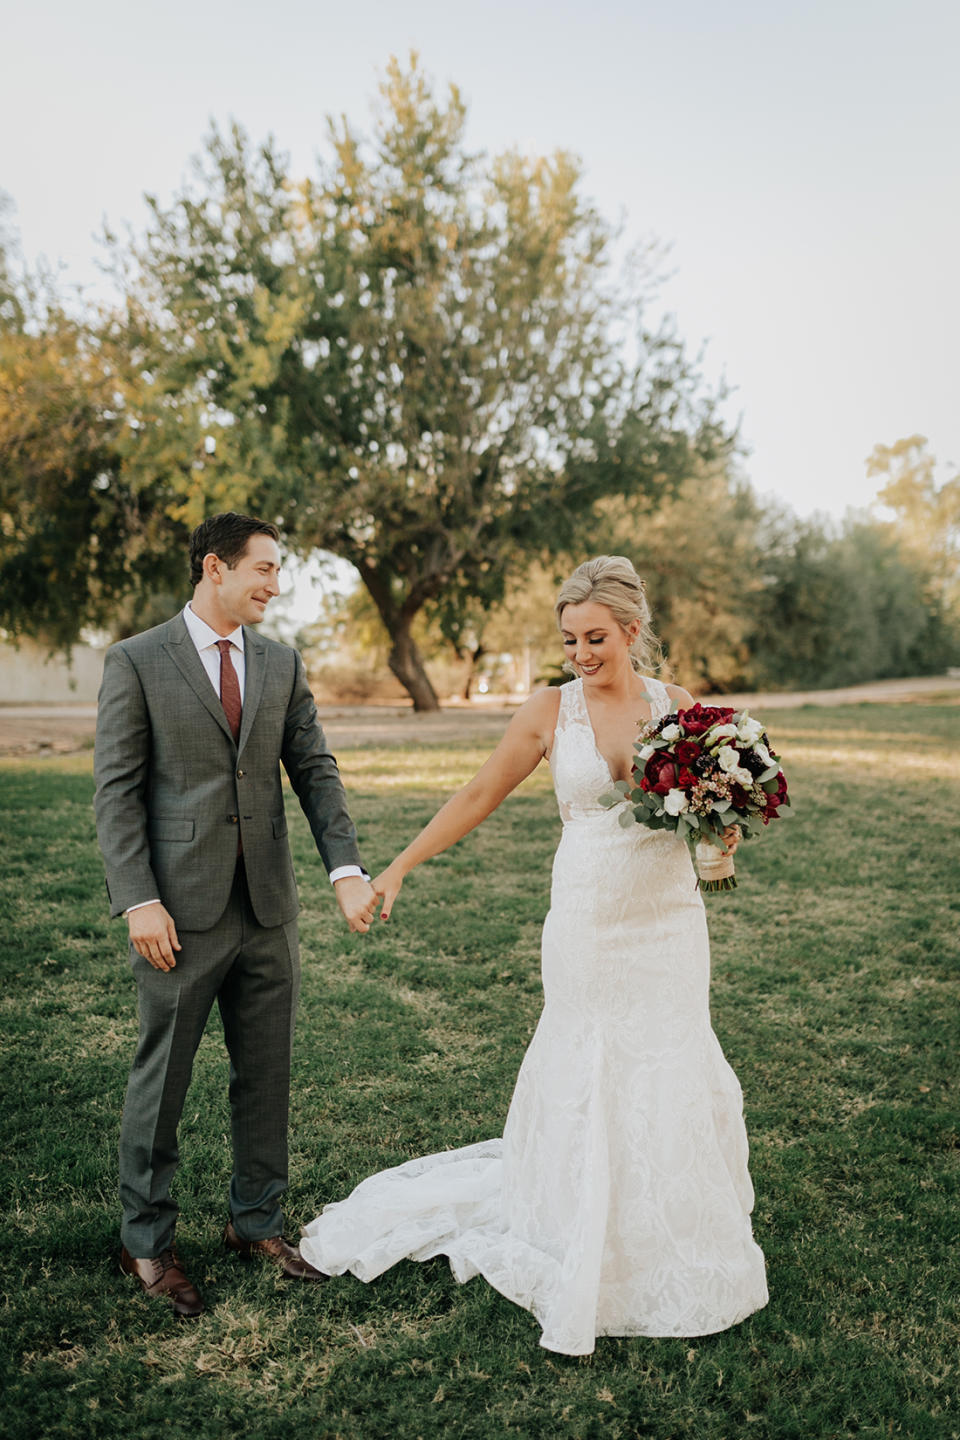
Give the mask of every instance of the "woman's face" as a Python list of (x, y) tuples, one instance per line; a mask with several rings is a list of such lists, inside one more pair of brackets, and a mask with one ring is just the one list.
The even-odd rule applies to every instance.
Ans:
[(635, 623), (630, 632), (625, 632), (608, 607), (595, 601), (586, 601), (579, 604), (567, 604), (562, 611), (560, 629), (566, 655), (586, 684), (601, 685), (620, 677), (631, 668), (629, 647), (639, 630), (639, 622)]

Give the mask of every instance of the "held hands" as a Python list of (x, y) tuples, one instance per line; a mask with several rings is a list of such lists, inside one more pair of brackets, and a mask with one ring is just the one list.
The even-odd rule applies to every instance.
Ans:
[(392, 864), (373, 880), (373, 886), (380, 901), (380, 917), (382, 921), (388, 921), (395, 901), (403, 884), (403, 873)]
[(173, 952), (181, 949), (173, 919), (160, 901), (138, 907), (127, 915), (130, 941), (136, 951), (155, 969), (164, 972), (174, 969), (176, 962)]
[(334, 881), (334, 890), (338, 903), (351, 931), (355, 933), (365, 933), (370, 929), (377, 906), (377, 892), (371, 884), (360, 876), (347, 876)]
[(742, 836), (739, 825), (732, 825), (725, 828), (723, 832), (724, 848), (721, 852), (723, 856), (728, 857), (734, 854)]

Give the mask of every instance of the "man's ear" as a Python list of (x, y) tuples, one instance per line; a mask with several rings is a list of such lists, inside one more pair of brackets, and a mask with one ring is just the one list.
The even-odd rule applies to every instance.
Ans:
[(223, 567), (223, 561), (213, 552), (208, 552), (203, 559), (202, 565), (204, 578), (211, 580), (215, 584), (221, 583), (221, 575)]

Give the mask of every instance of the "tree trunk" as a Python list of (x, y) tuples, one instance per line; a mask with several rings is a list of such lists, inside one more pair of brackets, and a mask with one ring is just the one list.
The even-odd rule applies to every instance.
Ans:
[(472, 684), (476, 677), (479, 661), (486, 652), (482, 644), (477, 646), (471, 651), (467, 651), (466, 657), (469, 661), (469, 666), (462, 694), (463, 701), (470, 701)]
[(423, 665), (422, 659), (411, 632), (412, 624), (419, 607), (404, 608), (397, 605), (392, 596), (389, 581), (374, 564), (361, 555), (352, 559), (378, 611), (392, 643), (388, 658), (389, 668), (411, 696), (416, 712), (439, 711), (439, 701)]
[(410, 632), (409, 621), (402, 621), (391, 631), (392, 644), (388, 659), (389, 668), (409, 693), (414, 702), (414, 710), (418, 712), (436, 711), (440, 708), (438, 699), (424, 667), (421, 656)]

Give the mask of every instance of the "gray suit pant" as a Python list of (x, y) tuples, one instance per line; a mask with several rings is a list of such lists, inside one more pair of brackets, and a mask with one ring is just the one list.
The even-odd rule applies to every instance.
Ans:
[(131, 963), (138, 985), (140, 1034), (126, 1094), (120, 1140), (120, 1195), (123, 1212), (121, 1240), (133, 1257), (153, 1257), (173, 1243), (178, 1208), (169, 1193), (179, 1157), (177, 1132), (191, 1076), (194, 1057), (214, 1001), (218, 1001), (230, 1063), (229, 1091), (233, 1152), (230, 1209), (237, 1232), (249, 1241), (282, 1233), (280, 1198), (287, 1185), (287, 1139), (291, 1048), (300, 977), (297, 921), (269, 929), (260, 925), (252, 912), (242, 859), (238, 861), (232, 893), (224, 913), (210, 930), (177, 932), (181, 945), (173, 971), (158, 972), (131, 948)]

